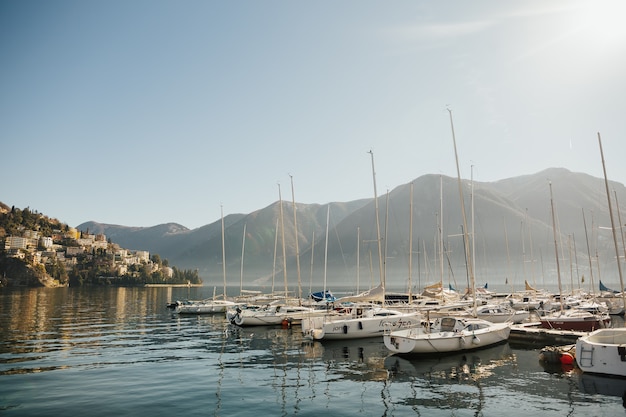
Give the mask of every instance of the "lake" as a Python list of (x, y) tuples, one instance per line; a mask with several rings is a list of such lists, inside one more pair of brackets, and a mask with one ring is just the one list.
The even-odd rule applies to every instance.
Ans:
[(625, 380), (583, 375), (576, 369), (558, 366), (546, 369), (539, 361), (539, 347), (505, 344), (463, 355), (407, 359), (390, 355), (380, 339), (369, 339), (340, 342), (312, 342), (303, 340), (299, 328), (266, 327), (238, 328), (228, 323), (223, 315), (179, 316), (165, 307), (167, 302), (178, 299), (196, 299), (212, 295), (212, 288), (72, 288), (52, 289), (0, 288), (0, 415), (5, 416), (57, 416), (61, 415), (114, 416), (293, 416), (397, 416), (412, 415), (435, 416), (626, 416), (624, 405)]

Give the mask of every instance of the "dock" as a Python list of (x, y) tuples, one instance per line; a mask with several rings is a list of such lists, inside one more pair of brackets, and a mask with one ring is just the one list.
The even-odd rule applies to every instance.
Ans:
[(562, 330), (556, 329), (547, 329), (540, 327), (540, 322), (531, 322), (528, 323), (512, 325), (509, 340), (513, 342), (547, 345), (563, 345), (575, 343), (578, 338), (587, 334), (586, 332)]

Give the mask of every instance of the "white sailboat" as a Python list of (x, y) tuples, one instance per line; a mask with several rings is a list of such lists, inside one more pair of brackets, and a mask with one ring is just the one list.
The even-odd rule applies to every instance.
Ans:
[(214, 298), (195, 301), (178, 302), (175, 308), (175, 312), (179, 314), (212, 314), (225, 313), (228, 309), (233, 307), (237, 304), (232, 301), (226, 299), (226, 280), (225, 257), (224, 232), (224, 223), (223, 208), (221, 208), (222, 243), (223, 285), (223, 293), (220, 299), (218, 295), (217, 297), (215, 287), (213, 297)]
[(325, 310), (320, 310), (310, 307), (303, 306), (301, 298), (290, 299), (288, 290), (286, 264), (286, 252), (284, 232), (283, 210), (282, 197), (279, 183), (279, 198), (280, 210), (281, 232), (283, 259), (283, 272), (285, 289), (283, 297), (263, 306), (251, 308), (236, 308), (228, 312), (227, 317), (233, 324), (240, 326), (260, 326), (286, 324), (284, 325), (300, 324), (304, 317), (308, 317), (325, 314)]
[(261, 307), (243, 309), (239, 308), (235, 308), (235, 313), (230, 319), (231, 323), (241, 327), (248, 326), (287, 325), (293, 325), (300, 324), (304, 318), (308, 318), (312, 316), (325, 314), (325, 310), (318, 310), (308, 307), (297, 305), (288, 305), (281, 301), (280, 301)]
[(431, 327), (417, 327), (386, 332), (383, 337), (384, 344), (393, 354), (412, 354), (445, 353), (457, 352), (476, 349), (494, 345), (508, 340), (511, 331), (510, 322), (500, 323), (495, 323), (477, 318), (477, 309), (473, 260), (470, 254), (469, 240), (458, 158), (451, 111), (449, 110), (455, 154), (459, 191), (463, 221), (463, 234), (473, 299), (472, 312), (472, 317), (445, 316), (437, 318)]
[(393, 331), (385, 334), (383, 338), (385, 345), (392, 353), (405, 354), (449, 353), (476, 349), (507, 341), (511, 330), (510, 323), (493, 323), (479, 318), (448, 316), (436, 319), (433, 325), (427, 329), (419, 327)]
[(175, 312), (179, 314), (214, 314), (225, 313), (230, 308), (234, 307), (235, 303), (231, 301), (217, 298), (219, 297), (215, 295), (215, 287), (214, 290), (214, 294), (213, 298), (201, 300), (190, 300), (177, 302), (175, 308)]
[(580, 369), (584, 372), (626, 377), (626, 328), (607, 328), (605, 329), (599, 329), (579, 338), (576, 343), (576, 361)]
[[(347, 306), (342, 314), (332, 310), (329, 314), (316, 317), (308, 317), (302, 320), (302, 331), (305, 338), (318, 340), (327, 339), (351, 339), (375, 337), (379, 337), (388, 329), (396, 329), (419, 326), (421, 314), (416, 311), (406, 312), (382, 307), (385, 301), (385, 284), (380, 234), (373, 154), (370, 150), (372, 161), (372, 169), (374, 181), (375, 207), (379, 257), (380, 276), (381, 280), (379, 286), (354, 296), (343, 297), (336, 301)], [(354, 303), (349, 306), (345, 303)]]
[[(626, 328), (605, 328), (596, 330), (585, 336), (579, 338), (576, 343), (576, 361), (580, 369), (584, 372), (609, 375), (613, 376), (626, 377)], [(616, 235), (616, 230), (613, 216), (603, 151), (601, 141), (600, 135), (598, 132), (598, 139), (601, 155), (610, 216), (621, 288), (624, 288), (623, 279)], [(624, 294), (622, 291), (622, 300), (624, 300)]]
[(590, 332), (596, 329), (607, 327), (611, 321), (610, 316), (606, 313), (594, 313), (584, 310), (573, 308), (565, 309), (564, 299), (562, 295), (562, 289), (559, 258), (558, 254), (557, 237), (554, 204), (552, 194), (552, 184), (549, 182), (550, 188), (551, 212), (553, 227), (554, 242), (557, 272), (558, 285), (560, 297), (560, 310), (551, 313), (540, 317), (541, 328)]
[(346, 309), (345, 313), (333, 313), (317, 316), (308, 316), (303, 319), (301, 324), (304, 337), (309, 339), (318, 340), (358, 339), (362, 338), (379, 337), (390, 329), (400, 329), (419, 326), (421, 321), (419, 312), (403, 312), (370, 304), (357, 304)]

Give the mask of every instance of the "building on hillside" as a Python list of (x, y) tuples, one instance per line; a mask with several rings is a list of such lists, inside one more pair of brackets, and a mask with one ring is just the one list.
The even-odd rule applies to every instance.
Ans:
[(81, 255), (85, 253), (85, 251), (83, 247), (66, 247), (65, 254), (67, 257), (71, 257)]
[(150, 255), (148, 251), (134, 251), (136, 257), (141, 261), (146, 263), (150, 261)]
[(32, 246), (32, 239), (26, 237), (16, 236), (8, 236), (5, 240), (5, 251), (13, 249), (21, 249), (26, 250)]
[(173, 268), (169, 267), (163, 267), (162, 270), (164, 275), (168, 278), (172, 278), (173, 276)]
[(39, 240), (39, 246), (44, 249), (48, 249), (52, 248), (53, 244), (53, 241), (52, 237), (48, 237), (42, 236)]

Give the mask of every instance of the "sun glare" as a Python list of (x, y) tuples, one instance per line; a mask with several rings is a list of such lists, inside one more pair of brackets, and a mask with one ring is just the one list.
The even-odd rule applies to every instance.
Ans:
[(623, 23), (626, 16), (626, 1), (618, 0), (602, 0), (592, 1), (588, 0), (581, 3), (577, 18), (580, 19), (580, 25), (584, 37), (595, 44), (599, 47), (611, 45), (618, 43), (626, 43), (626, 24)]

